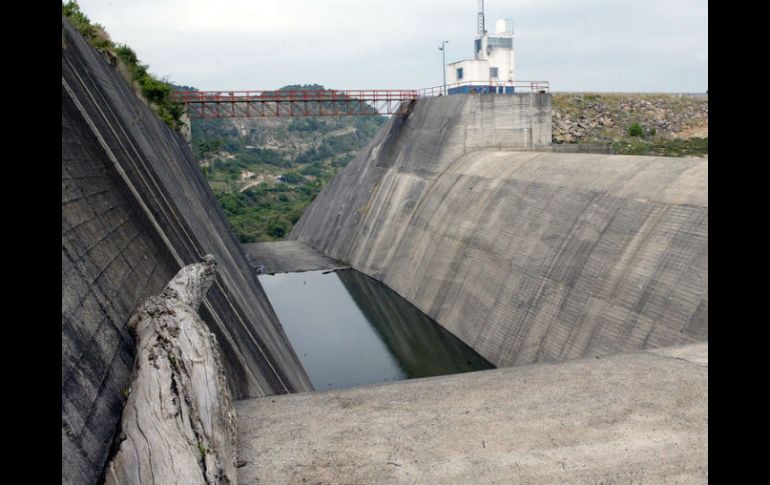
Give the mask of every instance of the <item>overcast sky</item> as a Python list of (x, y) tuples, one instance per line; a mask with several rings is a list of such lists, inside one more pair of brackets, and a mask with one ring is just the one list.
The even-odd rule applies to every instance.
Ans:
[[(133, 0), (80, 0), (81, 9), (94, 21), (104, 25), (114, 41), (128, 43), (154, 74), (204, 90), (242, 90), (273, 89), (287, 84), (316, 83), (339, 89), (420, 88), (442, 84), (442, 58), (438, 46), (441, 40), (448, 40), (446, 62), (472, 58), (477, 9), (475, 0)], [(486, 0), (487, 31), (493, 32), (496, 18), (513, 18), (515, 33), (515, 70), (517, 80), (549, 80), (553, 91), (705, 92), (708, 88), (708, 0)]]

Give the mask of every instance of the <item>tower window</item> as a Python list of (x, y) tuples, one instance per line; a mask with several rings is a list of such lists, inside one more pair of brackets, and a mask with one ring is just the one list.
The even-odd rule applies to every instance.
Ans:
[(463, 68), (457, 68), (456, 71), (456, 76), (458, 80), (461, 79), (463, 79)]
[(498, 76), (498, 68), (496, 67), (491, 67), (489, 70), (490, 79), (491, 78), (497, 78)]
[(513, 37), (493, 37), (489, 36), (488, 39), (488, 44), (496, 48), (502, 48), (513, 49)]

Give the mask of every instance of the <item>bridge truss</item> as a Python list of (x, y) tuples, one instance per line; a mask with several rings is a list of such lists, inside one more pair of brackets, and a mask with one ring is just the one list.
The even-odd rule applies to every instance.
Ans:
[(546, 81), (507, 81), (503, 82), (483, 80), (479, 81), (469, 81), (417, 90), (308, 90), (238, 91), (173, 91), (172, 96), (173, 100), (184, 104), (189, 118), (237, 118), (311, 116), (391, 115), (406, 114), (413, 103), (419, 98), (447, 95), (459, 88), (470, 93), (483, 94), (501, 93), (499, 94), (548, 92), (550, 84)]
[(176, 91), (172, 94), (174, 101), (184, 103), (190, 118), (237, 118), (303, 116), (331, 116), (403, 114), (418, 96), (418, 90), (280, 90), (270, 91)]

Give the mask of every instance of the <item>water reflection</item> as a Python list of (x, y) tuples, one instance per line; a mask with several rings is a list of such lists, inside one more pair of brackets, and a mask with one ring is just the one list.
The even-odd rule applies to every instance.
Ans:
[(258, 276), (298, 356), (316, 389), (344, 388), (409, 378), (434, 376), (492, 368), (490, 364), (468, 347), (386, 286), (353, 269), (325, 274), (321, 271)]
[(359, 272), (352, 270), (338, 271), (339, 278), (369, 322), (399, 362), (409, 378), (422, 377), (450, 374), (493, 368), (494, 367), (464, 343), (385, 285)]

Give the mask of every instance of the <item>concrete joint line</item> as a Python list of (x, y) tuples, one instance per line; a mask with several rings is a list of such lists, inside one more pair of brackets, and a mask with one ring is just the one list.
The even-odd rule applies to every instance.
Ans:
[[(82, 79), (73, 67), (73, 74), (76, 76), (96, 107), (118, 143), (129, 160), (136, 169), (137, 175), (147, 187), (154, 186), (155, 191), (151, 193), (158, 202), (160, 208), (166, 207), (167, 211), (163, 211), (168, 217), (176, 220), (178, 226), (190, 245), (194, 250), (198, 259), (202, 258), (204, 254), (197, 245), (186, 230), (184, 225), (173, 209), (172, 205), (166, 197), (157, 180), (152, 176), (152, 172), (146, 168), (148, 164), (144, 163), (143, 159), (121, 124), (116, 125), (124, 137), (119, 137), (113, 125), (109, 120), (102, 109), (103, 104), (109, 111), (113, 118), (117, 120), (118, 118), (111, 109), (106, 100), (101, 104), (97, 102), (93, 94), (86, 86)], [(135, 158), (130, 155), (123, 142), (124, 138), (135, 155)], [(136, 125), (139, 118), (138, 115), (134, 122)], [(140, 171), (140, 165), (146, 169)], [(182, 267), (185, 263), (180, 263)]]
[[(101, 146), (136, 200), (138, 202), (153, 226), (159, 234), (180, 268), (184, 266), (182, 259), (173, 247), (170, 241), (144, 201), (136, 188), (130, 180), (124, 170), (96, 127), (94, 123), (63, 76), (62, 77), (62, 84)], [(85, 85), (82, 86), (88, 91)]]

